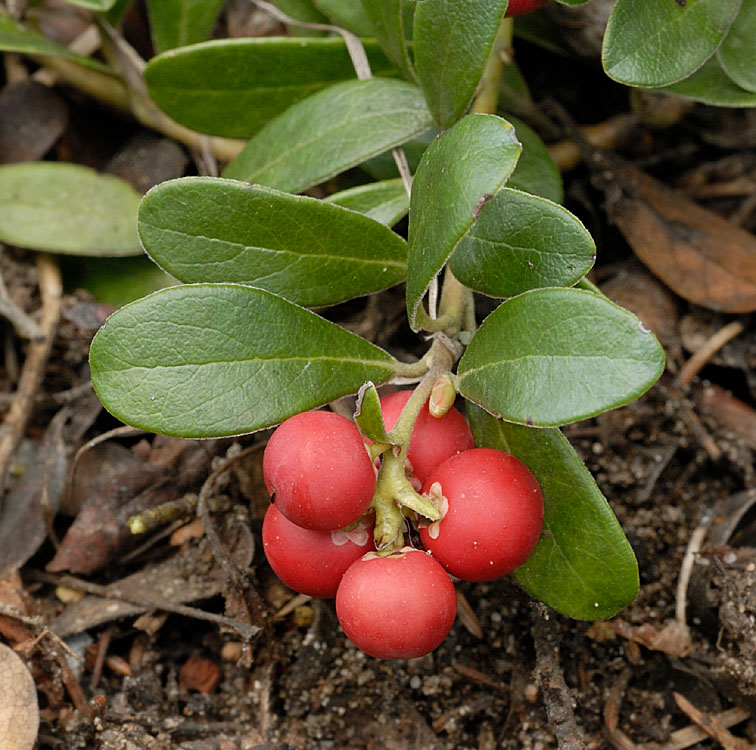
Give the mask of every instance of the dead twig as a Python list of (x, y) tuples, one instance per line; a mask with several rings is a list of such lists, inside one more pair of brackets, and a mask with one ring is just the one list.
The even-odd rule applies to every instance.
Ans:
[(211, 622), (217, 625), (227, 627), (235, 631), (247, 642), (251, 641), (262, 631), (259, 626), (252, 625), (234, 618), (227, 617), (186, 605), (175, 604), (164, 600), (158, 600), (147, 596), (123, 595), (116, 588), (95, 584), (69, 575), (57, 576), (35, 571), (33, 577), (38, 580), (55, 585), (61, 585), (80, 590), (99, 597), (121, 601), (148, 610), (155, 610), (168, 612), (195, 619)]
[(16, 391), (14, 400), (0, 429), (0, 493), (5, 489), (10, 464), (25, 430), (33, 409), (35, 396), (42, 380), (51, 349), (60, 314), (62, 295), (62, 284), (59, 269), (50, 255), (40, 253), (37, 260), (40, 290), (42, 301), (39, 328), (44, 338), (31, 340)]
[(558, 743), (559, 750), (586, 750), (586, 746), (576, 721), (573, 709), (573, 699), (567, 686), (559, 662), (559, 642), (558, 633), (547, 607), (540, 603), (532, 603), (533, 622), (532, 633), (535, 641), (536, 661), (535, 672), (541, 688), (550, 724)]
[(711, 517), (708, 513), (704, 515), (696, 528), (691, 535), (683, 559), (677, 584), (675, 613), (677, 621), (686, 628), (687, 593), (696, 557), (700, 550), (709, 528), (711, 521)]
[(630, 739), (619, 727), (619, 721), (620, 709), (626, 688), (632, 675), (632, 671), (629, 667), (625, 667), (615, 680), (611, 688), (603, 709), (603, 716), (608, 740), (616, 750), (636, 750), (636, 746)]
[(685, 713), (710, 737), (716, 740), (726, 750), (753, 750), (751, 743), (744, 739), (736, 737), (729, 732), (715, 716), (701, 711), (680, 694), (674, 691), (673, 696), (680, 709)]
[(681, 388), (689, 384), (695, 376), (708, 362), (718, 350), (741, 333), (745, 328), (742, 322), (736, 320), (729, 323), (719, 330), (703, 343), (701, 347), (693, 354), (681, 368), (673, 384), (673, 388)]
[[(667, 742), (654, 748), (654, 750), (683, 750), (701, 742), (709, 736), (699, 725), (695, 724), (676, 731), (671, 734)], [(740, 707), (736, 707), (711, 716), (721, 727), (728, 728), (744, 721), (750, 717), (750, 713)]]

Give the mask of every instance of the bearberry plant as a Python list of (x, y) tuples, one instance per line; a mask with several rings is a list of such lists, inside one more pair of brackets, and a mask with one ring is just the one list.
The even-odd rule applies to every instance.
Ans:
[[(219, 178), (197, 177), (165, 182), (147, 193), (138, 210), (138, 236), (151, 259), (183, 282), (119, 309), (92, 341), (91, 362), (94, 386), (109, 411), (130, 424), (173, 435), (207, 437), (247, 433), (284, 422), (271, 438), (264, 460), (265, 479), (279, 513), (266, 519), (265, 546), (274, 569), (300, 591), (316, 591), (296, 560), (280, 554), (285, 522), (326, 536), (312, 543), (313, 559), (330, 547), (330, 533), (357, 522), (370, 505), (376, 550), (352, 568), (337, 595), (337, 610), (347, 634), (369, 653), (387, 657), (420, 652), (378, 647), (360, 637), (362, 620), (387, 622), (389, 610), (403, 622), (415, 608), (438, 617), (436, 624), (418, 623), (435, 647), (451, 625), (448, 586), (435, 607), (418, 605), (443, 570), (477, 581), (512, 572), (523, 587), (562, 612), (588, 620), (613, 614), (635, 596), (639, 579), (634, 556), (610, 508), (558, 427), (628, 403), (650, 387), (664, 368), (664, 355), (652, 333), (584, 280), (596, 257), (594, 242), (579, 220), (559, 204), (561, 183), (538, 138), (521, 123), (493, 113), (487, 75), (501, 67), (497, 44), (512, 38), (506, 0), (458, 3), (442, 0), (406, 3), (365, 0), (362, 7), (378, 42), (349, 43), (359, 78), (334, 81), (348, 50), (339, 38), (235, 40), (185, 48), (153, 59), (144, 74), (156, 99), (170, 115), (190, 121), (187, 89), (174, 88), (190, 69), (243, 66), (253, 49), (270, 63), (268, 75), (298, 82), (299, 102), (264, 112), (254, 102), (264, 81), (236, 95), (246, 99), (243, 123), (206, 105), (194, 109), (206, 118), (192, 127), (226, 136), (252, 136)], [(408, 324), (429, 346), (418, 361), (404, 361), (312, 311), (399, 284), (405, 283)], [(404, 180), (390, 177), (318, 199), (299, 193), (338, 174), (429, 132), (418, 161), (407, 171), (403, 153), (395, 152)], [(421, 535), (435, 558), (405, 551), (407, 516), (426, 525)], [(358, 392), (356, 426), (342, 417), (313, 409)], [(482, 322), (476, 315), (475, 293), (501, 301)], [(374, 387), (396, 381), (415, 387), (380, 399)], [(397, 614), (385, 592), (413, 582)], [(457, 392), (466, 402), (472, 433), (452, 403)], [(407, 236), (390, 228), (408, 211)], [(357, 590), (374, 592), (373, 603), (356, 604)], [(482, 501), (466, 506), (465, 483)]]
[[(368, 653), (387, 658), (415, 656), (439, 645), (454, 620), (454, 590), (447, 573), (477, 581), (512, 574), (524, 589), (562, 613), (587, 620), (611, 616), (636, 596), (637, 563), (611, 508), (559, 427), (626, 404), (650, 388), (664, 368), (664, 354), (652, 333), (585, 279), (595, 260), (595, 243), (580, 221), (561, 205), (561, 179), (540, 138), (499, 100), (502, 73), (510, 62), (513, 28), (537, 37), (540, 0), (258, 0), (286, 24), (291, 36), (206, 41), (222, 2), (147, 1), (156, 54), (143, 70), (129, 58), (115, 28), (127, 2), (78, 0), (74, 3), (96, 11), (110, 65), (80, 56), (1, 15), (0, 47), (64, 62), (57, 72), (92, 93), (117, 80), (137, 118), (198, 148), (209, 148), (226, 163), (220, 177), (191, 177), (165, 182), (148, 192), (137, 208), (138, 239), (152, 260), (182, 283), (133, 302), (112, 315), (91, 346), (92, 382), (105, 407), (123, 421), (147, 430), (192, 438), (239, 435), (278, 425), (265, 454), (265, 480), (274, 499), (263, 526), (264, 547), (274, 571), (293, 588), (315, 596), (333, 596), (346, 634)], [(604, 37), (603, 62), (607, 75), (621, 82), (725, 106), (756, 106), (755, 3), (751, 0), (617, 0)], [(63, 164), (0, 167), (0, 239), (24, 246), (75, 253), (130, 254), (136, 245), (121, 214), (133, 211), (136, 197), (89, 173)], [(407, 324), (428, 347), (416, 360), (398, 356), (328, 320), (326, 307), (404, 284)], [(61, 194), (109, 201), (107, 211), (80, 211), (72, 229)], [(319, 408), (356, 393), (355, 422)], [(28, 210), (32, 202), (59, 210), (60, 222), (42, 221)], [(416, 523), (429, 555), (408, 547), (407, 523)], [(93, 235), (82, 232), (88, 216), (106, 221)], [(375, 387), (398, 383), (405, 391), (381, 397)], [(349, 170), (349, 187), (330, 179)], [(526, 89), (517, 68), (507, 74)]]

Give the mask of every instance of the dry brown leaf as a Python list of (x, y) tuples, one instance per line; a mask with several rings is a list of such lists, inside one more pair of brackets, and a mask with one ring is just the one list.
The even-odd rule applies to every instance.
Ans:
[(716, 420), (731, 432), (741, 439), (752, 449), (756, 449), (756, 411), (748, 404), (740, 400), (724, 389), (714, 384), (709, 384), (696, 392), (696, 406), (702, 415), (711, 417)]
[(607, 192), (607, 207), (610, 218), (619, 228), (639, 259), (670, 288), (686, 300), (714, 310), (730, 313), (750, 312), (756, 309), (756, 236), (730, 223), (718, 215), (685, 198), (627, 162), (604, 155), (598, 159), (607, 166), (594, 174), (596, 180)]
[(34, 746), (39, 726), (39, 712), (34, 681), (24, 662), (13, 650), (0, 643), (0, 750), (29, 750)]

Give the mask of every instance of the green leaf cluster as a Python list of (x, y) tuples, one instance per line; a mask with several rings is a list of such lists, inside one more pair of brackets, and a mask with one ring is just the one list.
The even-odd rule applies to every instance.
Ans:
[(676, 2), (661, 0), (617, 0), (609, 20), (603, 42), (603, 63), (606, 73), (615, 80), (633, 86), (652, 87), (706, 103), (729, 107), (756, 106), (756, 45), (753, 40), (756, 29), (756, 0), (687, 0)]
[[(120, 308), (94, 338), (90, 358), (93, 385), (106, 408), (123, 421), (148, 430), (192, 438), (236, 435), (262, 429), (349, 394), (358, 394), (358, 425), (377, 442), (387, 441), (375, 385), (427, 374), (426, 359), (408, 364), (328, 319), (321, 309), (404, 283), (408, 325), (458, 360), (454, 382), (465, 400), (477, 443), (510, 451), (530, 465), (545, 491), (547, 534), (515, 577), (525, 589), (569, 616), (587, 619), (610, 616), (636, 595), (638, 574), (633, 554), (606, 501), (558, 427), (626, 404), (650, 388), (665, 367), (661, 346), (635, 316), (581, 285), (595, 260), (595, 244), (580, 220), (561, 206), (562, 180), (538, 135), (518, 119), (469, 111), (502, 29), (508, 0), (276, 0), (279, 9), (302, 22), (332, 23), (361, 36), (372, 75), (356, 74), (344, 39), (298, 30), (306, 36), (207, 41), (223, 3), (192, 0), (149, 1), (148, 7), (157, 54), (144, 71), (147, 90), (158, 107), (184, 127), (214, 136), (249, 139), (219, 177), (191, 177), (162, 183), (141, 199), (118, 182), (66, 164), (0, 168), (0, 239), (20, 245), (73, 253), (91, 252), (97, 244), (114, 256), (144, 250), (157, 265), (180, 283)], [(755, 95), (748, 27), (753, 25), (753, 0), (688, 0), (677, 9), (662, 0), (618, 0), (605, 40), (605, 66), (616, 80), (696, 96), (698, 78), (730, 82), (716, 95), (720, 101), (744, 101)], [(34, 33), (7, 23), (0, 36), (34, 54), (72, 56), (40, 40)], [(480, 323), (474, 319), (474, 292), (498, 300), (494, 311)], [(406, 145), (410, 175), (394, 172), (392, 150)], [(81, 0), (78, 4), (116, 14), (113, 1)], [(528, 92), (516, 75), (510, 82), (522, 104)], [(678, 55), (658, 54), (674, 46), (691, 37)], [(348, 170), (346, 181), (328, 182)]]

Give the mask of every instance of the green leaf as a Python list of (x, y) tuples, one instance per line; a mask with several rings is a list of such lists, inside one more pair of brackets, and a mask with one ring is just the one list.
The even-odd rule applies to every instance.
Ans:
[(736, 84), (724, 71), (716, 58), (712, 58), (700, 69), (690, 77), (671, 86), (665, 87), (657, 90), (665, 93), (676, 94), (706, 104), (723, 107), (732, 107), (736, 108), (756, 106), (756, 93), (745, 90)]
[(74, 53), (66, 47), (51, 40), (39, 33), (28, 28), (0, 11), (0, 51), (16, 52), (31, 56), (38, 55), (48, 57), (60, 57), (90, 68), (113, 75), (113, 71), (102, 63), (91, 58)]
[(313, 3), (318, 10), (330, 18), (334, 24), (351, 31), (359, 36), (370, 37), (374, 35), (372, 25), (368, 16), (363, 8), (360, 0), (313, 0)]
[(374, 35), (381, 45), (389, 58), (407, 79), (416, 80), (417, 76), (409, 53), (405, 23), (413, 17), (409, 14), (414, 12), (414, 3), (407, 0), (362, 0), (362, 4), (372, 26)]
[(550, 427), (577, 421), (629, 403), (650, 388), (664, 369), (665, 359), (663, 351), (656, 339), (631, 312), (617, 306), (601, 295), (577, 289), (537, 289), (512, 298), (501, 304), (482, 324), (459, 363), (458, 370), (459, 393), (495, 415), (513, 423)]
[(354, 418), (362, 434), (374, 442), (390, 443), (386, 433), (382, 412), (380, 405), (380, 399), (375, 386), (371, 381), (361, 387), (358, 393)]
[(147, 6), (154, 45), (157, 53), (203, 41), (209, 37), (225, 0), (148, 0)]
[(508, 186), (515, 188), (540, 196), (556, 203), (561, 203), (563, 199), (563, 186), (560, 171), (552, 160), (547, 148), (538, 135), (527, 124), (508, 114), (507, 119), (515, 128), (516, 136), (522, 145), (522, 153), (512, 174), (508, 181)]
[(621, 83), (638, 86), (662, 86), (671, 84), (690, 76), (713, 55), (737, 14), (742, 0), (687, 0), (683, 3), (672, 0), (617, 0), (609, 20), (603, 40), (603, 66), (608, 76)]
[(335, 193), (327, 197), (325, 201), (339, 205), (361, 213), (388, 226), (392, 226), (407, 214), (409, 207), (409, 199), (402, 180), (398, 178), (359, 186)]
[[(310, 38), (262, 37), (249, 39), (215, 40), (176, 50), (153, 58), (147, 65), (145, 77), (150, 95), (162, 110), (176, 121), (196, 131), (229, 138), (247, 138), (258, 132), (261, 127), (295, 103), (334, 83), (355, 78), (355, 72), (342, 38)], [(393, 67), (385, 57), (376, 42), (367, 40), (364, 44), (374, 74), (379, 75), (392, 71)]]
[(294, 105), (262, 128), (248, 143), (242, 152), (226, 168), (223, 176), (262, 184), (291, 192), (300, 192), (409, 139), (428, 129), (433, 124), (418, 87), (403, 81), (373, 78), (368, 80), (342, 82), (329, 87)]
[[(410, 172), (414, 174), (421, 158), (427, 148), (441, 132), (435, 125), (418, 136), (404, 143), (401, 147), (407, 159)], [(377, 180), (386, 180), (399, 177), (399, 174), (392, 151), (388, 150), (360, 164), (360, 168)]]
[(417, 4), (414, 21), (414, 52), (417, 74), (430, 109), (437, 123), (443, 128), (448, 128), (460, 118), (473, 97), (492, 49), (508, 0), (425, 0)]
[(190, 177), (165, 182), (150, 190), (141, 203), (138, 216), (139, 237), (146, 251), (157, 264), (183, 282), (237, 282), (265, 289), (303, 306), (325, 306), (381, 290), (403, 281), (406, 273), (406, 242), (386, 226), (357, 212), (308, 197), (296, 196), (268, 188), (217, 178)]
[(107, 11), (115, 4), (116, 0), (66, 0), (70, 3), (77, 6), (85, 8), (92, 11), (103, 12)]
[[(272, 0), (272, 4), (276, 6), (280, 11), (292, 19), (307, 23), (326, 24), (330, 23), (329, 19), (314, 7), (311, 0)], [(287, 31), (293, 36), (313, 37), (324, 36), (328, 32), (311, 29), (293, 24), (287, 24)]]
[(637, 596), (639, 585), (638, 569), (634, 554), (613, 512), (588, 471), (568, 441), (558, 429), (532, 429), (498, 420), (471, 404), (467, 412), (477, 445), (507, 451), (523, 461), (534, 474), (543, 491), (545, 508), (544, 534), (530, 558), (513, 573), (513, 578), (531, 594), (560, 613), (576, 619), (594, 620), (612, 617)]
[(752, 92), (756, 92), (756, 0), (742, 0), (741, 9), (732, 26), (717, 52), (718, 58), (727, 75), (740, 86)]
[(477, 114), (466, 116), (429, 146), (421, 160), (414, 178), (410, 206), (408, 273), (406, 292), (408, 315), (413, 331), (422, 327), (423, 316), (422, 299), (431, 282), (443, 267), (459, 242), (475, 221), (484, 201), (498, 191), (513, 171), (521, 150), (513, 128), (508, 122), (494, 115)]
[(128, 182), (109, 175), (101, 175), (85, 167), (59, 162), (38, 162), (0, 166), (0, 241), (28, 248), (80, 255), (117, 256), (142, 254), (136, 233), (136, 212), (140, 197)]
[(117, 308), (156, 291), (177, 284), (176, 280), (157, 267), (146, 255), (142, 254), (134, 257), (89, 258), (85, 264), (77, 256), (59, 256), (59, 263), (66, 289), (83, 289), (91, 292), (98, 302)]
[(537, 196), (503, 187), (480, 211), (479, 219), (459, 243), (450, 261), (451, 270), (460, 282), (476, 291), (495, 297), (512, 297), (528, 290), (542, 287), (571, 286), (586, 274), (593, 264), (595, 257), (595, 245), (589, 233), (576, 217), (560, 205)]
[(357, 391), (367, 379), (381, 384), (394, 374), (394, 360), (388, 353), (332, 323), (269, 292), (235, 284), (195, 284), (168, 288), (124, 307), (109, 318), (92, 342), (90, 361), (93, 386), (104, 406), (120, 420), (149, 431), (194, 438), (241, 434), (272, 426), (295, 414)]

